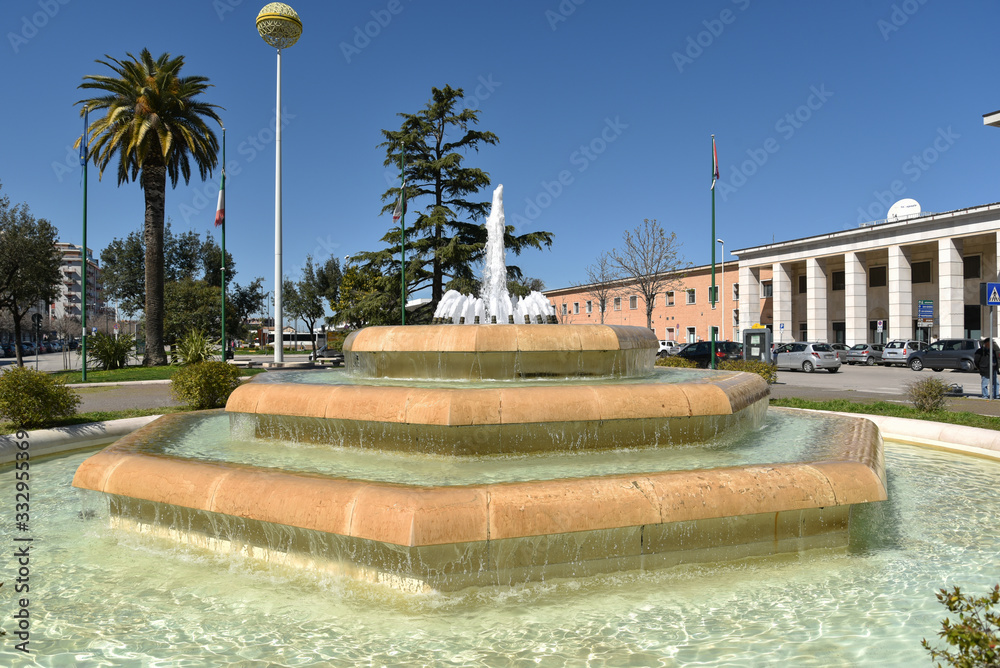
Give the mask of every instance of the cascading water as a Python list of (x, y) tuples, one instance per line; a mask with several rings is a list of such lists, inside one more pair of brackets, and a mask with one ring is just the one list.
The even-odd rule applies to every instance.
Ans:
[(480, 297), (462, 294), (454, 290), (445, 293), (434, 314), (434, 323), (475, 324), (538, 324), (551, 322), (554, 315), (554, 309), (542, 293), (534, 291), (524, 298), (511, 297), (508, 292), (504, 242), (505, 220), (503, 205), (503, 184), (493, 191), (491, 210), (486, 224), (487, 234)]

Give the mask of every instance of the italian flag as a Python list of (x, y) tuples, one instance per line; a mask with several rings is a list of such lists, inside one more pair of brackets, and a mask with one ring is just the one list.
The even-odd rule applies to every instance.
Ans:
[(400, 219), (405, 208), (405, 204), (404, 200), (405, 196), (405, 184), (402, 188), (395, 208), (393, 212), (393, 221), (397, 223)]
[(719, 177), (719, 171), (717, 153), (714, 136), (712, 140), (713, 164), (713, 177), (711, 189), (714, 190), (714, 187)]
[(222, 226), (225, 221), (225, 171), (223, 167), (218, 198), (217, 212), (215, 219), (215, 226)]

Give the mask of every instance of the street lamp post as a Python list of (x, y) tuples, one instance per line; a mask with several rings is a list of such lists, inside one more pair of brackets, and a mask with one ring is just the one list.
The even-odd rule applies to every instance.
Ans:
[(721, 326), (722, 324), (721, 333), (724, 340), (728, 340), (725, 335), (726, 323), (725, 298), (725, 292), (724, 269), (725, 262), (724, 241), (721, 239), (715, 239), (721, 246), (720, 256), (721, 260), (720, 279), (721, 305), (722, 317)]
[[(276, 107), (275, 141), (276, 149), (275, 176), (275, 279), (274, 283), (275, 299), (275, 333), (283, 331), (282, 291), (282, 230), (281, 165), (281, 51), (294, 45), (300, 37), (302, 30), (302, 24), (296, 12), (284, 3), (269, 3), (262, 8), (256, 20), (256, 27), (263, 40), (277, 50)], [(274, 351), (274, 362), (279, 365), (283, 360), (283, 342), (277, 339)]]

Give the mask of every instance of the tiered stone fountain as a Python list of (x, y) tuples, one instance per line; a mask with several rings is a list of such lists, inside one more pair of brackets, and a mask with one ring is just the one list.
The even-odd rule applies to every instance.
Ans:
[[(445, 590), (628, 569), (653, 568), (694, 561), (713, 561), (847, 543), (851, 506), (887, 498), (879, 431), (867, 420), (841, 417), (810, 437), (815, 443), (813, 460), (679, 471), (640, 469), (623, 473), (456, 484), (393, 483), (194, 458), (160, 451), (158, 445), (194, 428), (206, 415), (168, 415), (88, 459), (78, 470), (73, 485), (107, 493), (116, 524), (212, 547), (334, 571), (410, 590)], [(443, 467), (473, 459), (501, 470), (514, 457), (573, 456), (603, 450), (639, 451), (682, 447), (757, 428), (765, 418), (769, 389), (757, 374), (672, 371), (654, 368), (657, 339), (649, 329), (622, 326), (530, 324), (437, 325), (369, 328), (353, 333), (344, 344), (346, 377), (336, 383), (250, 382), (233, 393), (226, 407), (234, 433), (285, 448), (328, 443), (334, 458), (345, 448), (437, 457)], [(441, 321), (545, 316), (535, 296), (516, 304), (503, 291), (479, 299), (450, 297), (436, 317)], [(491, 236), (502, 229), (502, 189), (496, 191)]]

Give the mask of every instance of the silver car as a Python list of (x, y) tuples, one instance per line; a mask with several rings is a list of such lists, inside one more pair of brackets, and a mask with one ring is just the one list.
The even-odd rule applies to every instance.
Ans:
[(908, 365), (910, 356), (915, 352), (928, 349), (926, 343), (914, 340), (893, 340), (886, 345), (882, 352), (882, 364), (886, 366), (891, 366), (897, 364), (904, 366)]
[(848, 350), (844, 359), (845, 363), (850, 364), (863, 364), (869, 366), (880, 363), (882, 359), (883, 345), (879, 344), (857, 344)]
[(841, 367), (841, 361), (836, 351), (828, 343), (794, 342), (778, 346), (774, 351), (777, 369), (800, 369), (808, 374), (817, 369), (825, 369), (831, 373), (836, 373)]

